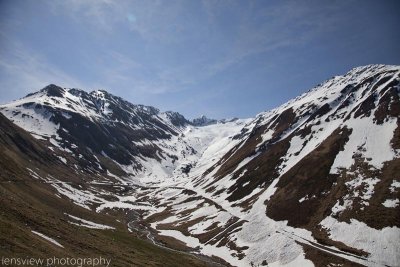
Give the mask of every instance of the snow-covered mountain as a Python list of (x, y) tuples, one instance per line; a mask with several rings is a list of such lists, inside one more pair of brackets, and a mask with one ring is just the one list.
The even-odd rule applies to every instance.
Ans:
[[(254, 118), (211, 122), (206, 117), (190, 122), (178, 113), (160, 111), (152, 107), (132, 104), (104, 91), (87, 92), (76, 89), (66, 89), (51, 85), (34, 94), (0, 107), (2, 113), (45, 145), (74, 173), (82, 177), (80, 183), (109, 183), (134, 186), (127, 192), (120, 193), (96, 188), (81, 189), (77, 186), (65, 183), (53, 183), (55, 191), (82, 207), (100, 212), (122, 209), (135, 214), (136, 219), (152, 239), (174, 247), (184, 246), (192, 248), (194, 253), (217, 257), (234, 266), (266, 265), (271, 266), (353, 266), (357, 264), (369, 266), (399, 266), (400, 259), (400, 66), (369, 65), (353, 69), (345, 75), (333, 77), (300, 96), (271, 111), (260, 113)], [(130, 221), (127, 226), (133, 231), (140, 229), (136, 221)]]
[(206, 126), (214, 124), (222, 123), (233, 122), (238, 120), (238, 118), (224, 119), (218, 120), (209, 118), (204, 115), (201, 116), (190, 121), (193, 126)]
[[(146, 171), (145, 166), (147, 162), (163, 160), (170, 162), (175, 161), (175, 155), (169, 153), (169, 147), (162, 147), (163, 141), (178, 137), (181, 132), (189, 123), (181, 114), (174, 112), (161, 112), (154, 107), (139, 105), (134, 105), (120, 98), (100, 90), (89, 93), (78, 89), (65, 89), (52, 84), (36, 93), (30, 94), (23, 98), (1, 108), (2, 112), (16, 124), (31, 133), (37, 138), (51, 142), (50, 148), (55, 148), (67, 152), (78, 161), (76, 168), (83, 169), (87, 168), (96, 171), (103, 172), (109, 169), (104, 166), (104, 159), (111, 159), (111, 162), (128, 168), (126, 173), (118, 167), (118, 174), (126, 176)], [(194, 153), (190, 147), (184, 147), (181, 152), (189, 154)]]

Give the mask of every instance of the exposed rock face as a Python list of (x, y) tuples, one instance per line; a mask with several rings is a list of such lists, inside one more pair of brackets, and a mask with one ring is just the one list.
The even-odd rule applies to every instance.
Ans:
[[(176, 112), (161, 112), (155, 108), (132, 104), (104, 91), (85, 92), (77, 89), (65, 89), (52, 85), (14, 102), (0, 107), (2, 113), (49, 148), (77, 174), (88, 173), (85, 182), (93, 181), (94, 175), (105, 181), (139, 184), (148, 188), (129, 192), (136, 199), (135, 203), (127, 201), (125, 196), (114, 195), (117, 201), (106, 200), (96, 189), (89, 192), (94, 196), (82, 202), (71, 196), (78, 193), (69, 192), (69, 198), (79, 205), (85, 205), (100, 212), (105, 209), (122, 208), (130, 210), (141, 210), (147, 215), (144, 221), (159, 231), (159, 238), (168, 243), (175, 238), (207, 255), (219, 257), (233, 265), (243, 265), (272, 263), (306, 265), (312, 262), (318, 266), (330, 264), (381, 266), (398, 266), (400, 262), (400, 175), (400, 66), (371, 65), (353, 69), (345, 75), (333, 77), (300, 96), (273, 110), (261, 113), (252, 119), (215, 121), (202, 117), (191, 122)], [(45, 158), (39, 150), (33, 156), (30, 147), (24, 156)], [(59, 193), (65, 192), (61, 187), (55, 187)]]
[(196, 126), (205, 126), (215, 124), (218, 122), (217, 120), (208, 118), (204, 115), (201, 116), (201, 117), (193, 119), (192, 122), (193, 125)]

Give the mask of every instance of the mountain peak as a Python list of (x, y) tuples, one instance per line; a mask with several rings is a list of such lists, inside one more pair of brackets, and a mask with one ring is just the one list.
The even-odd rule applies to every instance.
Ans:
[(375, 71), (385, 69), (389, 70), (390, 69), (397, 68), (399, 67), (394, 65), (376, 64), (367, 64), (369, 65), (365, 65), (352, 68), (349, 72), (356, 72), (371, 71)]
[(177, 112), (171, 111), (168, 111), (161, 113), (164, 114), (171, 123), (172, 124), (175, 126), (184, 126), (190, 123), (183, 115)]
[(37, 92), (31, 93), (25, 96), (26, 99), (26, 97), (30, 97), (32, 96), (40, 93), (46, 95), (50, 97), (62, 97), (64, 96), (64, 92), (65, 90), (61, 87), (54, 84), (50, 84), (46, 86), (39, 91)]

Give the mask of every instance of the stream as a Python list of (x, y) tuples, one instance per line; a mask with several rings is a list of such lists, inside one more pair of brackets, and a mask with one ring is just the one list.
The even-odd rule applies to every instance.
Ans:
[(226, 266), (211, 259), (211, 258), (204, 255), (198, 254), (193, 252), (189, 252), (181, 250), (174, 249), (167, 246), (166, 246), (160, 242), (157, 241), (154, 235), (149, 228), (149, 227), (140, 223), (141, 219), (139, 213), (136, 211), (131, 211), (129, 220), (130, 220), (127, 225), (130, 230), (135, 232), (140, 233), (145, 235), (147, 240), (148, 240), (154, 245), (167, 250), (178, 253), (191, 256), (196, 258), (211, 265), (212, 266)]

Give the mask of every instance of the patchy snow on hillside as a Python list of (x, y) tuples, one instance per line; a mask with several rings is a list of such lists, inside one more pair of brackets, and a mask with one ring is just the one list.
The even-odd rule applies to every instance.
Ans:
[(333, 218), (328, 216), (319, 224), (327, 230), (331, 238), (334, 240), (342, 242), (347, 245), (353, 247), (363, 250), (369, 253), (368, 260), (372, 262), (367, 265), (372, 266), (396, 266), (400, 261), (400, 248), (399, 244), (400, 236), (400, 229), (396, 227), (386, 227), (380, 230), (369, 227), (364, 223), (351, 218), (350, 223), (340, 222)]
[(53, 136), (57, 137), (58, 136), (57, 132), (60, 126), (55, 124), (51, 120), (52, 114), (47, 112), (46, 110), (41, 107), (36, 107), (36, 104), (32, 107), (25, 108), (21, 106), (16, 105), (11, 107), (8, 106), (0, 110), (0, 111), (14, 123), (20, 127), (31, 133), (35, 138), (40, 139), (48, 138)]
[(116, 229), (113, 227), (109, 226), (92, 222), (93, 221), (89, 221), (66, 213), (65, 214), (77, 222), (68, 222), (71, 224), (92, 229), (99, 229), (103, 230), (110, 229)]
[(245, 218), (247, 222), (243, 224), (242, 230), (237, 235), (237, 243), (241, 246), (247, 246), (249, 247), (246, 253), (246, 260), (248, 263), (252, 262), (255, 264), (262, 264), (262, 262), (267, 262), (269, 267), (271, 263), (273, 266), (290, 266), (289, 264), (302, 264), (305, 266), (314, 266), (312, 262), (304, 258), (303, 250), (301, 245), (297, 244), (293, 238), (285, 234), (285, 231), (289, 231), (298, 236), (303, 237), (309, 240), (313, 240), (311, 233), (305, 230), (292, 228), (287, 226), (287, 222), (277, 222), (266, 216), (264, 202), (269, 198), (271, 193), (272, 192), (266, 190), (253, 206), (249, 214)]
[(55, 181), (51, 181), (50, 184), (52, 186), (62, 195), (63, 195), (70, 199), (76, 204), (84, 208), (91, 210), (90, 205), (96, 204), (103, 203), (103, 199), (98, 197), (93, 193), (87, 190), (83, 190), (81, 189), (75, 188), (69, 184), (64, 182)]
[(357, 152), (364, 158), (368, 160), (368, 163), (378, 169), (382, 168), (384, 162), (391, 160), (395, 157), (395, 153), (391, 145), (391, 141), (393, 137), (394, 131), (397, 127), (397, 119), (392, 119), (382, 125), (378, 125), (373, 122), (371, 118), (363, 118), (361, 119), (353, 119), (346, 123), (352, 130), (349, 141), (345, 145), (344, 151), (339, 152), (331, 169), (331, 173), (337, 173), (339, 168), (349, 169), (354, 162), (353, 152)]
[(138, 210), (149, 211), (154, 210), (152, 211), (157, 211), (158, 209), (153, 206), (149, 203), (147, 202), (137, 201), (137, 198), (134, 196), (115, 196), (118, 197), (118, 201), (108, 201), (103, 199), (101, 204), (96, 208), (96, 212), (99, 212), (105, 209), (121, 209)]

